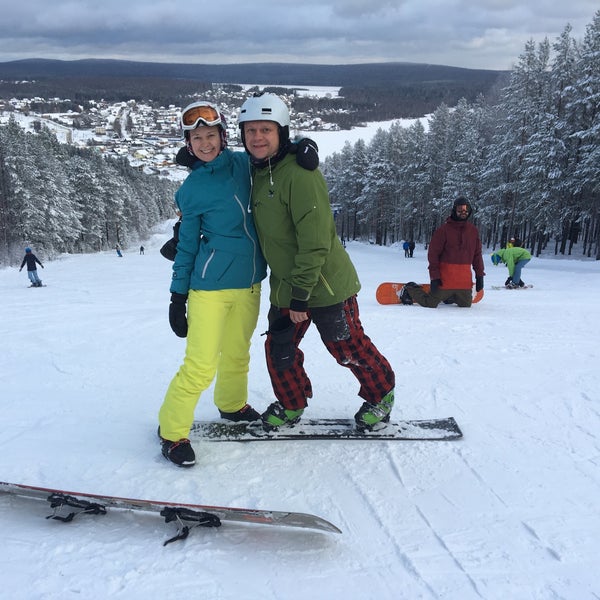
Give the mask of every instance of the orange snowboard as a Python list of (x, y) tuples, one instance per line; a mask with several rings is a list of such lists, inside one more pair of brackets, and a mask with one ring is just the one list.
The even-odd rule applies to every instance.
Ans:
[[(405, 284), (404, 283), (384, 282), (379, 285), (376, 291), (376, 298), (379, 303), (384, 305), (395, 304), (402, 304), (399, 298), (400, 291)], [(483, 289), (476, 293), (474, 286), (473, 288), (473, 304), (478, 302), (484, 297), (484, 291)], [(427, 294), (430, 290), (430, 284), (419, 284)]]

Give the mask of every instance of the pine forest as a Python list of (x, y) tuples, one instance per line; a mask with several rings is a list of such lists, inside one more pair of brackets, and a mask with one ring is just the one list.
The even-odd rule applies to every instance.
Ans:
[(482, 98), (472, 103), (461, 100), (456, 107), (439, 106), (432, 115), (427, 130), (419, 121), (407, 128), (393, 125), (388, 131), (379, 130), (368, 145), (360, 140), (328, 158), (322, 166), (328, 182), (338, 230), (343, 239), (359, 239), (386, 246), (403, 239), (427, 243), (434, 229), (449, 216), (453, 199), (460, 195), (471, 201), (484, 247), (500, 247), (511, 237), (517, 237), (538, 256), (543, 251), (600, 258), (600, 14), (599, 10), (581, 42), (574, 41), (569, 25), (552, 45), (547, 39), (539, 43), (529, 42), (511, 72), (507, 83), (493, 103)]
[[(500, 91), (472, 102), (462, 99), (454, 106), (440, 105), (431, 115), (426, 128), (419, 120), (407, 128), (395, 123), (389, 130), (380, 129), (368, 144), (361, 140), (321, 161), (339, 234), (343, 240), (360, 240), (386, 246), (405, 239), (427, 244), (433, 230), (448, 217), (453, 199), (460, 195), (471, 201), (484, 248), (503, 246), (509, 237), (518, 237), (536, 256), (544, 252), (600, 258), (600, 14), (599, 10), (580, 41), (573, 39), (569, 25), (555, 41), (528, 42)], [(61, 253), (92, 252), (140, 242), (157, 223), (173, 217), (173, 195), (178, 183), (137, 171), (124, 159), (105, 159), (94, 151), (60, 144), (50, 132), (26, 133), (12, 120), (0, 128), (0, 263), (13, 264), (22, 257), (24, 245), (31, 244), (45, 257)]]

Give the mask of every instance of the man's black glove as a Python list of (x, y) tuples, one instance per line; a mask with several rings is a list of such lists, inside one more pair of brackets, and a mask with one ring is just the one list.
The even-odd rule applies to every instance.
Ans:
[(185, 338), (187, 335), (188, 327), (186, 315), (186, 307), (187, 295), (172, 293), (171, 296), (171, 302), (169, 308), (169, 322), (172, 330), (178, 337)]
[(442, 280), (438, 278), (436, 279), (431, 280), (430, 287), (430, 292), (432, 293), (436, 293), (442, 284)]
[(482, 276), (476, 276), (476, 283), (475, 288), (477, 292), (481, 291), (484, 287), (484, 277)]
[(307, 170), (312, 171), (318, 168), (319, 164), (318, 145), (314, 141), (309, 138), (303, 138), (300, 140), (291, 144), (289, 152), (292, 154), (296, 154), (296, 160), (297, 164)]
[(191, 155), (186, 145), (185, 147), (180, 148), (177, 153), (175, 161), (178, 165), (190, 168), (199, 160), (195, 155)]

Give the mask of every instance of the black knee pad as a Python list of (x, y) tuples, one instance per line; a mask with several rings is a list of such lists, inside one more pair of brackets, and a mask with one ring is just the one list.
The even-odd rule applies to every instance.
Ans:
[(324, 342), (336, 342), (345, 340), (350, 337), (350, 329), (347, 320), (343, 302), (327, 307), (323, 307), (311, 309), (311, 316)]
[(291, 321), (290, 317), (287, 315), (274, 320), (271, 325), (268, 332), (271, 341), (270, 350), (270, 354), (273, 365), (278, 371), (290, 368), (293, 364), (296, 350), (294, 342), (295, 324)]

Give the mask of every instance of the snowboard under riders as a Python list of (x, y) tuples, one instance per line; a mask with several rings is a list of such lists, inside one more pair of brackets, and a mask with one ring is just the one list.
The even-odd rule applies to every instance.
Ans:
[(204, 290), (189, 290), (187, 307), (188, 331), (184, 362), (171, 382), (159, 412), (160, 437), (174, 442), (187, 437), (194, 419), (194, 411), (200, 396), (211, 384), (216, 375), (214, 390), (214, 403), (222, 412), (237, 412), (247, 403), (247, 388), (250, 354), (250, 341), (257, 324), (260, 304), (260, 284), (254, 284), (252, 288), (203, 291)]

